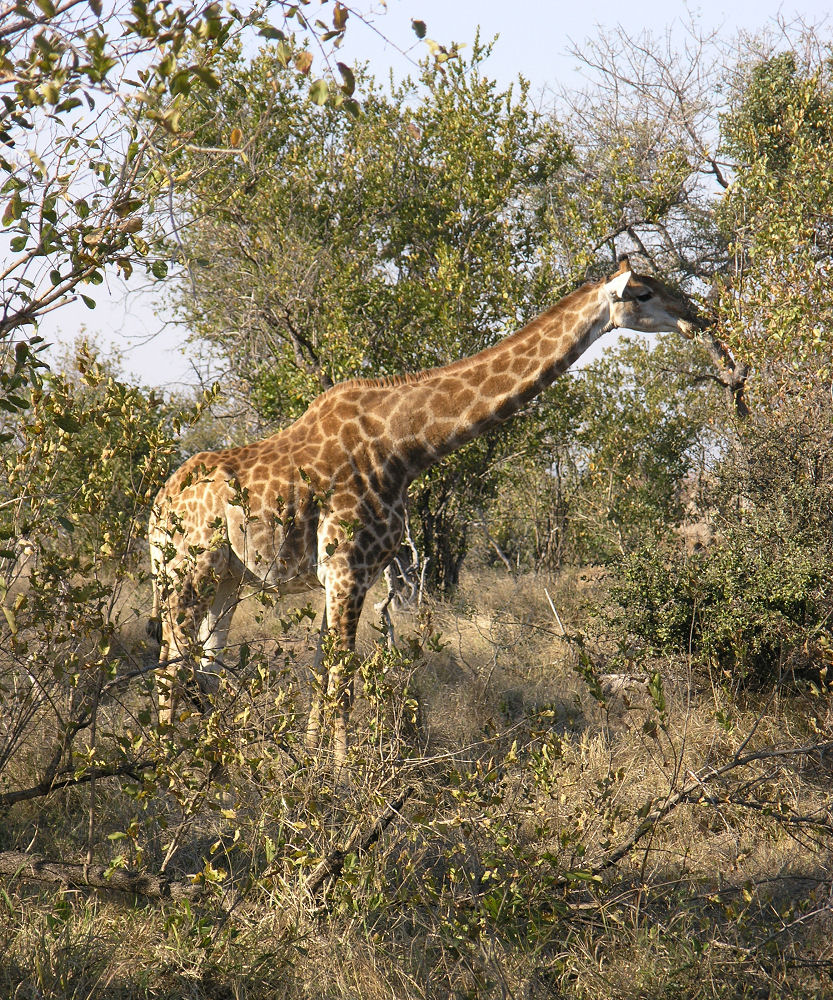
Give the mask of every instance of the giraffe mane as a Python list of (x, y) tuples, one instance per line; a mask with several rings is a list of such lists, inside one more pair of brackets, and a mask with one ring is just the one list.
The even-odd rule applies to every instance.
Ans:
[(414, 373), (395, 374), (369, 378), (363, 377), (350, 378), (333, 386), (327, 390), (327, 394), (336, 390), (347, 388), (396, 388), (401, 386), (420, 383), (426, 381), (437, 369), (430, 369)]

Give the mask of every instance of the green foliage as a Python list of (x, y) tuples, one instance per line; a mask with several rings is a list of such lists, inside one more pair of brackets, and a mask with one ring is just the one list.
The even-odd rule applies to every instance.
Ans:
[(682, 517), (684, 479), (702, 467), (703, 455), (710, 442), (709, 418), (714, 414), (714, 400), (692, 378), (692, 368), (702, 360), (688, 348), (682, 348), (676, 340), (664, 336), (652, 351), (644, 341), (625, 341), (586, 370), (582, 379), (583, 406), (575, 435), (577, 482), (573, 492), (573, 544), (579, 560), (608, 562)]
[(738, 71), (731, 108), (721, 122), (725, 149), (738, 163), (736, 180), (718, 208), (717, 218), (729, 240), (735, 264), (732, 280), (721, 284), (720, 310), (723, 333), (767, 374), (760, 387), (762, 399), (787, 387), (791, 393), (830, 377), (831, 310), (828, 274), (833, 254), (829, 221), (833, 207), (833, 84), (829, 60), (801, 60), (793, 50), (750, 62)]
[(703, 469), (707, 452), (716, 445), (717, 433), (713, 425), (721, 406), (702, 374), (709, 367), (705, 356), (670, 337), (661, 337), (653, 347), (644, 339), (623, 339), (592, 364), (555, 383), (538, 402), (531, 420), (533, 429), (519, 444), (526, 449), (521, 462), (514, 457), (505, 473), (508, 488), (497, 504), (490, 524), (501, 549), (520, 564), (557, 569), (563, 564), (611, 563), (665, 530), (682, 517), (687, 479)]
[[(109, 270), (129, 278), (137, 266), (160, 279), (167, 271), (165, 248), (166, 222), (147, 220), (148, 198), (167, 197), (177, 182), (164, 159), (166, 141), (179, 133), (181, 121), (201, 88), (217, 89), (223, 49), (254, 34), (278, 39), (285, 62), (291, 58), (302, 66), (305, 81), (315, 61), (305, 44), (315, 41), (326, 65), (322, 77), (307, 85), (311, 97), (319, 103), (356, 110), (353, 73), (348, 65), (337, 61), (339, 80), (329, 79), (329, 57), (344, 39), (349, 12), (341, 4), (321, 13), (328, 21), (308, 17), (314, 9), (327, 5), (314, 0), (257, 5), (248, 13), (214, 3), (135, 0), (128, 10), (111, 6), (103, 13), (101, 0), (76, 0), (68, 5), (39, 0), (12, 5), (5, 13), (0, 43), (0, 168), (5, 176), (0, 191), (0, 231), (12, 254), (0, 277), (2, 343), (77, 293), (91, 310), (96, 305), (89, 286), (100, 285)], [(240, 140), (239, 130), (229, 141), (216, 155), (233, 153)], [(273, 28), (264, 15), (269, 9), (282, 16), (283, 28)]]
[[(25, 359), (27, 378), (15, 391), (23, 394), (0, 449), (0, 532), (3, 542), (0, 557), (0, 683), (5, 709), (0, 727), (0, 761), (5, 805), (45, 794), (53, 787), (81, 785), (97, 774), (129, 774), (146, 749), (135, 731), (109, 727), (99, 710), (102, 701), (123, 706), (146, 673), (141, 639), (123, 634), (146, 615), (125, 600), (145, 580), (143, 534), (150, 502), (177, 451), (172, 424), (195, 417), (200, 407), (184, 410), (165, 405), (154, 395), (126, 384), (81, 346), (77, 371), (64, 375), (38, 368), (30, 354)], [(6, 373), (9, 385), (22, 376), (15, 370)], [(146, 710), (138, 709), (139, 718), (150, 718)], [(84, 747), (83, 733), (92, 734)]]
[(648, 643), (653, 653), (691, 654), (698, 663), (716, 668), (716, 676), (733, 683), (752, 681), (769, 684), (787, 670), (805, 665), (799, 655), (809, 640), (817, 639), (816, 623), (826, 612), (830, 598), (815, 553), (809, 553), (792, 541), (775, 546), (772, 535), (749, 530), (728, 535), (707, 554), (681, 557), (678, 552), (652, 547), (639, 550), (623, 561), (623, 582), (613, 592), (626, 609), (629, 633)]
[(657, 652), (692, 656), (696, 662), (713, 667), (731, 682), (771, 683), (787, 672), (824, 674), (832, 641), (828, 624), (833, 606), (833, 589), (830, 584), (833, 561), (833, 487), (827, 467), (831, 446), (819, 430), (797, 429), (790, 418), (779, 421), (760, 420), (744, 429), (743, 450), (726, 454), (718, 468), (709, 499), (717, 513), (715, 542), (700, 552), (687, 553), (680, 544), (644, 545), (622, 562), (623, 581), (614, 591), (624, 610), (627, 631)]
[[(110, 366), (97, 360), (84, 342), (79, 343), (75, 370), (64, 375), (45, 371), (27, 394), (27, 405), (8, 445), (3, 449), (6, 489), (4, 511), (9, 520), (7, 530), (13, 537), (49, 536), (63, 548), (70, 542), (78, 554), (109, 556), (132, 549), (136, 531), (134, 521), (144, 515), (149, 492), (167, 471), (176, 453), (172, 446), (174, 409), (155, 395), (124, 383)], [(32, 485), (37, 482), (40, 488), (32, 493)]]

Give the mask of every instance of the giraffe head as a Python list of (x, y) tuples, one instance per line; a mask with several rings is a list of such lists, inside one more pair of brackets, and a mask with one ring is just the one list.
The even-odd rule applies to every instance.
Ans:
[(604, 282), (602, 289), (608, 300), (611, 328), (625, 328), (647, 333), (668, 332), (678, 332), (690, 340), (705, 325), (697, 314), (691, 302), (684, 297), (672, 291), (661, 282), (649, 276), (636, 274), (631, 268), (628, 259), (624, 256), (616, 273)]

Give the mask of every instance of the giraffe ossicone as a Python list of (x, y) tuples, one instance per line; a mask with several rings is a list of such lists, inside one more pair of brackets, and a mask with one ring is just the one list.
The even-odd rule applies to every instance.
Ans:
[(177, 676), (184, 667), (207, 696), (215, 692), (232, 616), (245, 587), (290, 594), (324, 588), (325, 606), (317, 654), (306, 742), (314, 749), (321, 739), (325, 705), (334, 716), (333, 755), (339, 767), (346, 755), (348, 717), (353, 694), (356, 632), (366, 593), (398, 551), (403, 535), (407, 489), (415, 478), (442, 457), (512, 416), (564, 372), (601, 334), (618, 327), (645, 332), (678, 332), (689, 338), (702, 326), (690, 302), (653, 277), (637, 275), (624, 258), (613, 276), (581, 286), (518, 331), (476, 355), (418, 374), (342, 382), (318, 397), (297, 421), (270, 437), (241, 447), (201, 453), (187, 460), (159, 491), (150, 517), (149, 538), (154, 591), (154, 619), (161, 623), (160, 668), (158, 678), (160, 723), (173, 723), (180, 686)]

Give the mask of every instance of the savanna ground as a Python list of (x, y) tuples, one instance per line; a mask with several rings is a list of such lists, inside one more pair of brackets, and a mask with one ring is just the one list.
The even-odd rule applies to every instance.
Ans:
[[(364, 662), (352, 727), (355, 740), (345, 774), (335, 781), (325, 754), (313, 759), (303, 746), (304, 672), (315, 639), (312, 618), (245, 602), (232, 636), (239, 661), (211, 719), (189, 712), (175, 736), (160, 734), (148, 720), (149, 688), (100, 705), (94, 743), (148, 761), (128, 776), (105, 778), (14, 804), (4, 812), (0, 850), (28, 850), (54, 859), (110, 861), (112, 871), (142, 869), (196, 885), (199, 897), (160, 900), (113, 890), (48, 886), (22, 876), (5, 878), (0, 893), (0, 995), (16, 998), (147, 998), (550, 997), (556, 998), (809, 997), (832, 995), (830, 774), (827, 702), (817, 686), (789, 679), (765, 692), (729, 690), (725, 679), (676, 659), (631, 661), (598, 633), (592, 642), (579, 633), (608, 598), (604, 572), (570, 570), (551, 580), (484, 568), (467, 573), (453, 603), (426, 602), (419, 612), (394, 615), (397, 651), (383, 649), (369, 602), (360, 644)], [(139, 610), (148, 598), (143, 589), (126, 598), (113, 656), (148, 658)], [(51, 750), (50, 733), (35, 727), (4, 787), (28, 787)]]

